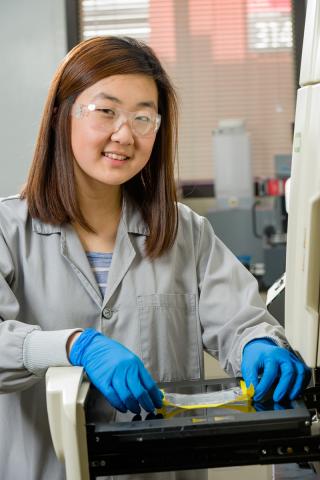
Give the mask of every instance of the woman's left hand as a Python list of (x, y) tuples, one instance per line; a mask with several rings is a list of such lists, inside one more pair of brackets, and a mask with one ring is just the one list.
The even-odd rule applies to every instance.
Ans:
[(261, 401), (276, 382), (276, 386), (273, 395), (273, 401), (278, 402), (286, 398), (293, 400), (298, 396), (310, 381), (311, 371), (296, 355), (289, 350), (278, 346), (270, 339), (264, 338), (260, 338), (249, 342), (244, 348), (241, 369), (243, 377), (247, 386), (253, 384), (255, 391), (254, 400)]

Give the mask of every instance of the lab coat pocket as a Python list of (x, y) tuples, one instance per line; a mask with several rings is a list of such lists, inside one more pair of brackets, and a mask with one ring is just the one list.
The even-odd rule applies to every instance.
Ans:
[(170, 381), (200, 379), (200, 359), (198, 339), (198, 332), (195, 294), (152, 294), (137, 297), (140, 326), (141, 353), (144, 364), (156, 381)]

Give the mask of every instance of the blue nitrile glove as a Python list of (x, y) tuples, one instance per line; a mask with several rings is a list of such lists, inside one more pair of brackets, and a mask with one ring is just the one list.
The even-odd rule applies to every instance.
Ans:
[(107, 337), (93, 329), (86, 329), (77, 339), (72, 347), (69, 357), (71, 364), (79, 366), (83, 366), (92, 383), (96, 386), (107, 399), (113, 407), (123, 412), (128, 409), (134, 413), (140, 413), (141, 410), (139, 404), (147, 411), (152, 412), (156, 408), (161, 408), (162, 404), (162, 394), (141, 361), (136, 355), (121, 344)]
[[(255, 389), (254, 400), (258, 401), (263, 399), (276, 380), (277, 384), (273, 394), (273, 401), (278, 402), (287, 397), (291, 400), (295, 399), (309, 382), (311, 374), (310, 369), (293, 353), (289, 350), (278, 346), (270, 339), (264, 338), (260, 338), (249, 342), (244, 348), (243, 353), (241, 369), (243, 377), (247, 386), (252, 383)], [(262, 375), (259, 381), (258, 375)]]

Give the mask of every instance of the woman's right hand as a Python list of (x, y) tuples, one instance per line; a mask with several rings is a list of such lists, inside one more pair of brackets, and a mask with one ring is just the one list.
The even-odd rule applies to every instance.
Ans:
[(149, 373), (144, 366), (141, 360), (132, 352), (118, 342), (109, 338), (93, 329), (87, 329), (81, 333), (71, 346), (71, 350), (69, 356), (70, 362), (74, 365), (83, 366), (89, 378), (96, 387), (100, 390), (110, 403), (114, 407), (122, 412), (129, 410), (135, 413), (141, 413), (140, 404), (147, 412), (152, 412), (156, 408), (161, 408), (162, 404), (162, 394)]

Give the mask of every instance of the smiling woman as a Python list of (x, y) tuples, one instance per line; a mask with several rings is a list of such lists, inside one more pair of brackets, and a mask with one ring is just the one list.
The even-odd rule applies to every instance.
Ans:
[[(177, 231), (177, 216), (174, 172), (177, 132), (177, 104), (175, 92), (167, 75), (157, 58), (149, 47), (133, 39), (112, 37), (97, 37), (81, 43), (70, 52), (58, 70), (51, 86), (45, 108), (34, 158), (26, 187), (22, 193), (22, 198), (27, 198), (31, 215), (54, 224), (70, 221), (89, 233), (93, 233), (98, 226), (94, 224), (96, 205), (92, 204), (85, 214), (79, 202), (83, 188), (99, 184), (95, 191), (105, 195), (112, 190), (112, 198), (116, 194), (118, 205), (124, 193), (138, 204), (143, 217), (151, 232), (146, 240), (146, 250), (152, 259), (162, 253), (172, 245)], [(120, 115), (110, 131), (97, 126), (102, 124), (101, 117), (107, 117), (104, 111), (106, 106)], [(154, 127), (141, 136), (141, 117), (145, 126), (146, 117)], [(107, 177), (111, 180), (110, 189), (103, 188), (102, 184), (107, 184)], [(131, 160), (124, 164), (120, 155)], [(97, 105), (94, 109), (89, 110), (87, 105)], [(164, 127), (160, 128), (160, 116)], [(121, 195), (115, 184), (121, 187)]]
[[(46, 103), (34, 157), (25, 189), (20, 196), (0, 200), (0, 422), (7, 435), (0, 435), (0, 478), (27, 480), (63, 480), (66, 476), (53, 451), (46, 411), (44, 377), (49, 366), (82, 366), (90, 380), (106, 399), (104, 420), (127, 419), (128, 412), (152, 411), (162, 405), (162, 396), (156, 382), (204, 379), (204, 350), (219, 359), (222, 367), (232, 376), (243, 375), (248, 385), (252, 382), (261, 400), (275, 384), (274, 400), (298, 396), (310, 375), (304, 364), (289, 351), (283, 329), (267, 311), (259, 295), (256, 281), (215, 235), (208, 221), (177, 201), (173, 174), (177, 135), (177, 104), (174, 90), (158, 59), (149, 47), (131, 38), (99, 37), (82, 42), (68, 54), (56, 73)], [(205, 480), (207, 473), (203, 470), (195, 472), (170, 472), (139, 475), (139, 479), (172, 480)]]

